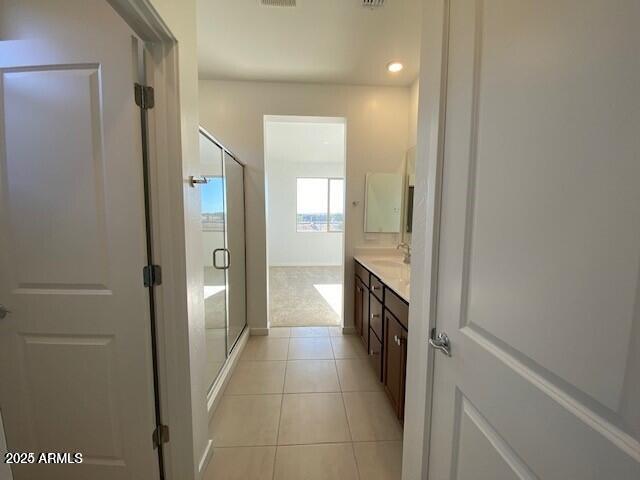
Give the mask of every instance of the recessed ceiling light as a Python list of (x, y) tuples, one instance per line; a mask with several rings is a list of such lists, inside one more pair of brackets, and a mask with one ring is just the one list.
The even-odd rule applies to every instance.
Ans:
[(399, 62), (392, 62), (387, 65), (387, 67), (388, 71), (392, 73), (396, 73), (401, 71), (403, 68), (403, 64)]

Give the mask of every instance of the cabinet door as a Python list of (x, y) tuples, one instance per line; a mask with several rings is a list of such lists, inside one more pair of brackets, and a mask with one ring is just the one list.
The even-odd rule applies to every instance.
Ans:
[(361, 333), (360, 331), (361, 338), (367, 351), (369, 350), (369, 300), (370, 294), (368, 289), (364, 287), (364, 284), (360, 284), (363, 288), (362, 302), (361, 315)]
[(375, 334), (382, 343), (383, 339), (383, 304), (375, 297), (373, 291), (369, 298), (369, 313), (370, 328)]
[(396, 319), (387, 311), (385, 311), (385, 344), (384, 381), (385, 389), (393, 404), (398, 417), (402, 418), (403, 410), (405, 359), (405, 351), (406, 335), (404, 329)]
[(362, 313), (363, 305), (364, 291), (362, 283), (356, 275), (355, 280), (355, 288), (354, 311), (354, 326), (358, 335), (362, 336)]

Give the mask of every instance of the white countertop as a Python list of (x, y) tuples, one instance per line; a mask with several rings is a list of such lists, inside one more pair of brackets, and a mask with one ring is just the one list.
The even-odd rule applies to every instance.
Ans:
[(369, 253), (355, 254), (353, 258), (375, 275), (387, 286), (405, 301), (410, 302), (410, 265), (403, 263), (402, 256), (396, 255), (388, 255)]

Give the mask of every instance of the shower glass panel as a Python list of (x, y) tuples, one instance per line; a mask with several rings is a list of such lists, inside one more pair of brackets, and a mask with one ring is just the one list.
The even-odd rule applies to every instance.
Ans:
[(245, 227), (244, 180), (244, 167), (239, 163), (228, 153), (224, 151), (224, 165), (226, 189), (226, 226), (228, 257), (227, 283), (228, 291), (228, 314), (227, 347), (230, 352), (246, 325), (246, 313)]
[(226, 247), (226, 221), (223, 149), (201, 134), (200, 139), (200, 149), (201, 171), (207, 182), (198, 185), (201, 196), (201, 223), (203, 251), (205, 323), (207, 363), (205, 376), (209, 390), (227, 359), (227, 272), (224, 267), (223, 259)]
[(201, 176), (194, 185), (200, 189), (201, 201), (201, 223), (203, 251), (205, 323), (207, 358), (206, 380), (209, 392), (246, 325), (245, 219), (244, 184), (244, 167), (202, 128), (200, 134), (200, 162)]

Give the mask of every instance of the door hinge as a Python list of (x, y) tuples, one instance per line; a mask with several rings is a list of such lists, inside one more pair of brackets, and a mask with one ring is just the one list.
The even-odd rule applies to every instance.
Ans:
[(138, 106), (143, 109), (150, 109), (154, 107), (154, 88), (150, 86), (146, 86), (136, 83), (135, 82), (134, 87), (135, 101)]
[(169, 426), (160, 424), (155, 429), (152, 436), (153, 440), (154, 449), (158, 448), (162, 444), (168, 443), (170, 438), (169, 433)]
[(162, 277), (161, 268), (159, 265), (148, 265), (143, 268), (143, 282), (145, 287), (149, 287), (161, 285), (162, 281)]

